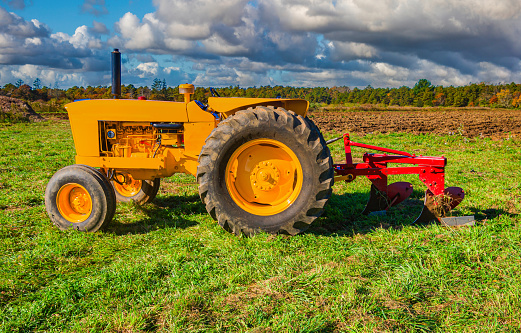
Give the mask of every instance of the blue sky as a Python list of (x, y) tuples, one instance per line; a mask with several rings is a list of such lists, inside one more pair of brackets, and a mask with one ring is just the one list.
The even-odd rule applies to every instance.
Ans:
[[(85, 25), (90, 26), (94, 20), (103, 23), (108, 27), (112, 27), (114, 23), (127, 12), (132, 12), (141, 17), (146, 14), (154, 11), (154, 7), (151, 1), (137, 0), (130, 1), (126, 0), (106, 1), (93, 1), (92, 10), (82, 10), (85, 3), (90, 2), (59, 0), (45, 1), (37, 0), (25, 1), (23, 7), (21, 5), (9, 6), (9, 1), (2, 1), (2, 7), (28, 20), (35, 18), (44, 23), (50, 26), (53, 32), (63, 32), (72, 35), (78, 26)], [(102, 10), (106, 8), (106, 13)], [(93, 11), (97, 9), (99, 13)], [(21, 1), (16, 2), (21, 3)]]
[(370, 0), (219, 0), (181, 0), (84, 0), (78, 1), (0, 0), (0, 86), (20, 79), (30, 84), (38, 77), (45, 85), (62, 87), (110, 84), (110, 51), (118, 47), (123, 53), (123, 84), (150, 85), (154, 78), (165, 79), (170, 86), (188, 82), (201, 86), (250, 86), (273, 85), (310, 86), (397, 87), (404, 85), (411, 86), (421, 78), (426, 78), (436, 85), (463, 85), (473, 82), (521, 82), (521, 0)]

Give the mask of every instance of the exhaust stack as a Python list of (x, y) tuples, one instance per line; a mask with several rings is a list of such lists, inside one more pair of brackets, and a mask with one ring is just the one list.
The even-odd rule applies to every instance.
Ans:
[(114, 49), (114, 50), (111, 54), (112, 77), (112, 95), (113, 95), (115, 99), (117, 99), (121, 97), (121, 54), (118, 49)]

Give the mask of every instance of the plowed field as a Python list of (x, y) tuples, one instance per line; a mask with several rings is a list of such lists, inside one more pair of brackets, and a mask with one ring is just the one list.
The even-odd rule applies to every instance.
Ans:
[(511, 137), (521, 137), (521, 110), (466, 110), (432, 111), (322, 111), (317, 111), (310, 113), (311, 118), (323, 132), (329, 132), (367, 134), (377, 132), (383, 133), (398, 132), (406, 132), (418, 134), (423, 133), (430, 133), (444, 135), (458, 134), (468, 137), (488, 137), (494, 139), (499, 139)]

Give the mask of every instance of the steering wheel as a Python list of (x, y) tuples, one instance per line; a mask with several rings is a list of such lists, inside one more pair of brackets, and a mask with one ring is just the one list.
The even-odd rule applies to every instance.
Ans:
[(211, 93), (213, 97), (221, 97), (219, 94), (214, 88), (211, 87), (209, 88)]

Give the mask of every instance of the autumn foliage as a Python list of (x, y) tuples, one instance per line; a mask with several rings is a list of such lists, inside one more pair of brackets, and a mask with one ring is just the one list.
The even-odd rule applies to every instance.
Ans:
[[(512, 83), (508, 84), (471, 84), (459, 87), (449, 86), (435, 86), (425, 79), (421, 79), (411, 88), (404, 86), (397, 88), (375, 88), (368, 86), (362, 89), (344, 86), (322, 87), (312, 87), (266, 86), (244, 88), (237, 86), (232, 86), (217, 88), (220, 95), (226, 97), (302, 98), (307, 100), (311, 103), (328, 104), (369, 104), (385, 106), (409, 106), (422, 107), (426, 106), (443, 107), (488, 107), (521, 108), (521, 84)], [(84, 87), (75, 86), (67, 89), (52, 88), (41, 85), (39, 81), (31, 86), (24, 84), (20, 80), (14, 84), (6, 84), (0, 91), (0, 95), (13, 97), (33, 102), (37, 102), (50, 110), (71, 101), (82, 99), (102, 99), (113, 98), (110, 86)], [(156, 100), (182, 101), (183, 97), (179, 93), (177, 86), (168, 86), (165, 80), (155, 78), (150, 87), (146, 86), (137, 87), (131, 84), (122, 86), (122, 99), (135, 99), (140, 96)], [(205, 102), (210, 95), (210, 88), (196, 87), (194, 98)]]

